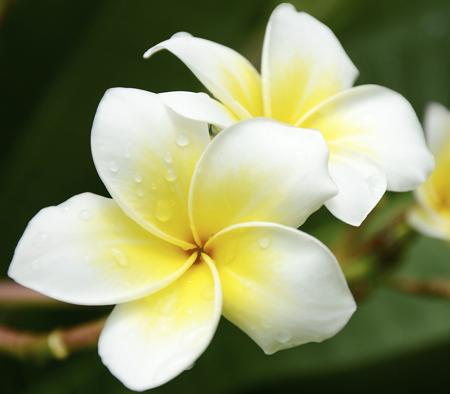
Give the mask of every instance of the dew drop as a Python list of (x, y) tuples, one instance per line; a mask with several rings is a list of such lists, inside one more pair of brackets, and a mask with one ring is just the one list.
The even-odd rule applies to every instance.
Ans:
[(177, 178), (177, 177), (173, 170), (169, 169), (167, 172), (166, 176), (166, 180), (169, 182), (174, 182)]
[(266, 249), (270, 246), (271, 242), (270, 238), (266, 237), (263, 237), (258, 240), (258, 243), (261, 249)]
[(287, 343), (291, 338), (291, 334), (286, 330), (279, 330), (275, 335), (277, 341), (281, 343)]
[(173, 158), (171, 153), (172, 152), (168, 151), (164, 154), (164, 158), (163, 158), (166, 163), (169, 164), (173, 162)]
[(189, 371), (190, 370), (194, 367), (195, 363), (193, 363), (189, 365), (185, 368), (185, 371)]
[(139, 184), (140, 183), (142, 183), (143, 179), (143, 177), (139, 174), (135, 174), (134, 179), (135, 182)]
[(115, 174), (116, 173), (119, 171), (119, 168), (116, 162), (112, 161), (109, 164), (109, 170), (113, 173)]
[(111, 252), (114, 258), (119, 266), (124, 267), (128, 265), (128, 258), (125, 252), (122, 250), (118, 248), (113, 248), (112, 247)]
[(162, 222), (166, 222), (170, 220), (172, 216), (172, 212), (171, 210), (170, 203), (164, 200), (159, 200), (156, 205), (155, 216), (158, 220)]
[(156, 189), (157, 191), (157, 187), (156, 183), (152, 183), (151, 186), (151, 190), (155, 191)]
[(136, 193), (138, 197), (142, 198), (142, 196), (143, 198), (145, 194), (143, 190), (142, 189), (138, 189)]
[(81, 220), (88, 221), (92, 218), (92, 215), (90, 211), (86, 209), (84, 209), (80, 211), (78, 216)]
[(176, 138), (176, 144), (181, 147), (185, 147), (185, 146), (189, 145), (190, 141), (187, 135), (180, 133), (182, 134), (178, 134)]

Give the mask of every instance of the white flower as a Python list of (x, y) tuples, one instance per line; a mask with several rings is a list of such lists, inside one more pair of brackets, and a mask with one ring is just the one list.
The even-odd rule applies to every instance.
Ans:
[(384, 87), (368, 85), (351, 88), (358, 74), (357, 70), (330, 29), (306, 13), (298, 13), (290, 4), (282, 4), (274, 10), (267, 27), (262, 53), (261, 76), (248, 61), (234, 50), (204, 39), (193, 37), (186, 33), (179, 33), (148, 50), (143, 57), (149, 57), (159, 50), (167, 49), (184, 62), (204, 85), (221, 103), (205, 96), (186, 92), (173, 92), (166, 95), (165, 100), (174, 110), (188, 117), (206, 121), (222, 128), (239, 120), (263, 116), (299, 127), (319, 130), (327, 142), (331, 154), (329, 166), (331, 174), (339, 189), (339, 194), (326, 203), (327, 208), (338, 218), (353, 225), (359, 225), (378, 202), (386, 190), (397, 191), (413, 190), (425, 181), (433, 165), (432, 157), (426, 148), (420, 124), (410, 104), (400, 95)]
[(191, 366), (209, 344), (222, 314), (245, 332), (267, 353), (313, 341), (321, 341), (337, 333), (346, 323), (355, 309), (355, 304), (336, 259), (318, 240), (293, 228), (301, 225), (308, 216), (337, 191), (327, 171), (328, 150), (319, 132), (294, 128), (266, 119), (243, 121), (225, 130), (210, 143), (207, 124), (181, 117), (163, 104), (160, 96), (138, 89), (110, 89), (100, 103), (93, 126), (92, 149), (95, 165), (113, 199), (90, 194), (78, 195), (58, 206), (45, 208), (32, 219), (19, 243), (8, 274), (19, 283), (59, 300), (84, 305), (118, 304), (110, 315), (99, 341), (99, 355), (112, 373), (131, 389), (142, 390), (161, 385)]
[(433, 103), (428, 106), (425, 117), (425, 131), (428, 144), (435, 157), (436, 163), (435, 169), (428, 180), (415, 193), (416, 199), (418, 204), (411, 212), (409, 216), (409, 221), (412, 226), (420, 232), (428, 236), (439, 238), (450, 241), (450, 112), (440, 104)]

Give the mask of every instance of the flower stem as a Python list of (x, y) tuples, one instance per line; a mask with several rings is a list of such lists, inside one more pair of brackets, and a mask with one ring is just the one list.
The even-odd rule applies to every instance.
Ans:
[(68, 328), (44, 333), (35, 333), (15, 330), (4, 326), (0, 326), (0, 352), (8, 354), (20, 359), (33, 359), (37, 360), (58, 359), (66, 358), (70, 353), (96, 345), (99, 335), (104, 325), (105, 318), (96, 320)]

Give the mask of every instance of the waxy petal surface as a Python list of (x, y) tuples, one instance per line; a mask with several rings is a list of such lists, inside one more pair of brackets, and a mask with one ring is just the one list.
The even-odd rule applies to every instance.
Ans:
[(328, 144), (331, 156), (343, 151), (352, 151), (366, 156), (372, 160), (382, 169), (386, 176), (388, 184), (388, 190), (395, 191), (408, 191), (416, 188), (425, 181), (433, 167), (433, 159), (426, 146), (421, 126), (411, 106), (403, 96), (389, 89), (373, 85), (366, 85), (353, 88), (338, 94), (321, 104), (304, 117), (299, 123), (300, 127), (311, 128), (320, 130)]
[(200, 243), (204, 243), (213, 234), (230, 225), (250, 221), (270, 221), (296, 227), (300, 225), (328, 199), (336, 194), (336, 188), (328, 173), (328, 150), (320, 134), (316, 131), (299, 129), (266, 119), (254, 119), (240, 122), (222, 131), (211, 143), (200, 160), (194, 174), (190, 194), (190, 212), (194, 229)]
[(333, 32), (326, 26), (308, 14), (301, 12), (297, 12), (291, 4), (281, 4), (273, 12), (267, 26), (263, 48), (262, 63), (262, 75), (264, 106), (265, 116), (270, 117), (291, 124), (295, 124), (303, 114), (325, 99), (351, 86), (359, 73), (347, 55)]
[(177, 247), (149, 233), (125, 215), (113, 200), (92, 194), (84, 193), (73, 197), (60, 205), (43, 209), (30, 221), (16, 249), (8, 274), (18, 283), (56, 299), (76, 304), (95, 305), (113, 304), (128, 301), (154, 292), (168, 285), (185, 272), (193, 262), (189, 254)]
[(270, 223), (246, 223), (229, 227), (211, 239), (206, 246), (205, 250), (216, 263), (222, 283), (224, 302), (224, 316), (244, 331), (268, 354), (284, 349), (310, 342), (320, 342), (334, 335), (343, 328), (355, 310), (356, 306), (337, 261), (330, 251), (316, 239), (300, 231), (283, 226)]
[(151, 296), (137, 301), (117, 306), (108, 319), (99, 341), (99, 353), (104, 363), (116, 377), (122, 381), (128, 388), (140, 391), (158, 386), (170, 380), (191, 366), (207, 347), (214, 334), (221, 315), (222, 297), (219, 278), (215, 267), (209, 260), (194, 264), (183, 276), (170, 286)]
[(156, 94), (136, 89), (115, 88), (107, 91), (100, 104), (96, 114), (92, 132), (92, 148), (95, 165), (100, 176), (111, 195), (127, 214), (149, 231), (166, 240), (187, 249), (194, 246), (187, 211), (187, 197), (193, 171), (198, 159), (209, 142), (208, 128), (205, 123), (185, 119), (168, 108)]

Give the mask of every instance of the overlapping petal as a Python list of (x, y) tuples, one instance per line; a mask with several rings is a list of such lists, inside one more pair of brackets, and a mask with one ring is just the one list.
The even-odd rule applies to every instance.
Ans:
[(200, 243), (205, 242), (211, 235), (232, 224), (250, 221), (271, 221), (297, 227), (303, 223), (310, 214), (336, 193), (336, 188), (328, 174), (328, 153), (325, 142), (319, 133), (313, 130), (304, 130), (285, 125), (271, 120), (259, 118), (240, 122), (224, 130), (211, 143), (200, 160), (194, 174), (189, 199), (190, 214), (194, 230)]
[(149, 49), (144, 55), (146, 59), (161, 50), (166, 49), (176, 56), (185, 64), (213, 95), (230, 109), (238, 118), (246, 118), (262, 115), (261, 83), (259, 74), (249, 61), (235, 51), (227, 47), (205, 39), (194, 37), (186, 33), (177, 33), (168, 40), (162, 42)]
[(165, 104), (178, 114), (186, 118), (203, 122), (222, 128), (228, 127), (238, 119), (222, 104), (203, 93), (195, 93), (183, 91), (176, 91), (174, 92), (168, 92), (159, 94)]
[(130, 300), (152, 293), (168, 285), (186, 271), (193, 262), (189, 254), (177, 247), (149, 233), (125, 215), (113, 200), (87, 193), (74, 197), (57, 206), (46, 208), (39, 212), (30, 222), (16, 249), (8, 274), (12, 278), (19, 283), (53, 298), (71, 303), (91, 305), (113, 304)]
[(137, 89), (116, 88), (108, 90), (102, 100), (97, 111), (92, 132), (92, 149), (94, 161), (98, 172), (111, 195), (127, 214), (149, 231), (184, 248), (193, 247), (187, 209), (187, 197), (192, 174), (196, 163), (209, 141), (208, 127), (205, 123), (189, 120), (180, 116), (165, 106), (158, 95)]
[(329, 146), (331, 155), (352, 152), (363, 154), (374, 161), (382, 169), (386, 176), (388, 184), (388, 190), (397, 191), (404, 191), (413, 190), (425, 180), (433, 167), (433, 158), (426, 147), (421, 126), (410, 104), (400, 95), (387, 88), (373, 85), (366, 85), (353, 88), (332, 97), (311, 111), (297, 124), (302, 127), (318, 129), (322, 132)]
[(333, 32), (326, 26), (308, 14), (301, 12), (297, 12), (291, 4), (282, 4), (274, 10), (268, 23), (264, 42), (262, 58), (262, 78), (265, 116), (270, 117), (291, 124), (295, 124), (303, 114), (325, 99), (351, 86), (359, 73), (347, 55)]
[(199, 264), (195, 264), (179, 279), (172, 285), (153, 295), (137, 301), (117, 306), (108, 319), (99, 341), (99, 352), (103, 362), (125, 385), (131, 389), (140, 391), (161, 385), (191, 366), (209, 344), (215, 331), (221, 315), (222, 295), (217, 270), (208, 259)]
[(207, 243), (205, 250), (217, 264), (223, 290), (224, 302), (224, 316), (248, 334), (266, 353), (270, 354), (282, 349), (310, 342), (319, 342), (336, 334), (347, 322), (354, 311), (356, 306), (337, 261), (329, 250), (313, 237), (294, 229), (270, 223), (246, 223), (229, 227), (216, 235)]

